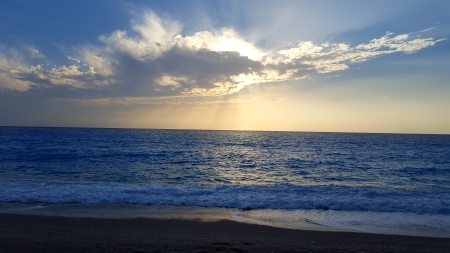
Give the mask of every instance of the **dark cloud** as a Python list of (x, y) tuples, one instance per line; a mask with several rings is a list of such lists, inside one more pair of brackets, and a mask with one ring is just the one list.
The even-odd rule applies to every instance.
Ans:
[(165, 73), (172, 75), (192, 76), (198, 78), (211, 78), (219, 76), (226, 76), (237, 75), (241, 73), (251, 73), (255, 71), (259, 72), (263, 69), (263, 65), (259, 62), (250, 60), (246, 57), (241, 56), (238, 52), (216, 52), (204, 49), (200, 50), (191, 50), (180, 48), (174, 48), (169, 51), (164, 53), (162, 57), (158, 58), (157, 61)]
[[(263, 66), (260, 62), (254, 61), (242, 56), (236, 52), (216, 52), (208, 50), (195, 50), (180, 48), (173, 48), (155, 59), (145, 60), (139, 60), (129, 54), (121, 53), (114, 55), (114, 62), (111, 66), (113, 75), (109, 78), (114, 80), (114, 83), (102, 88), (107, 96), (172, 96), (179, 95), (183, 92), (198, 88), (210, 89), (214, 87), (215, 82), (233, 81), (229, 77), (235, 75), (252, 73), (263, 70)], [(165, 76), (169, 76), (175, 78), (179, 78), (178, 85), (173, 87), (160, 85), (157, 80)]]

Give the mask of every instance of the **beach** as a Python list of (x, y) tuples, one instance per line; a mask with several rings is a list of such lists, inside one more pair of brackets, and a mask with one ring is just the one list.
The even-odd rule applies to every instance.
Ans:
[(154, 252), (328, 252), (447, 252), (450, 247), (450, 239), (446, 238), (419, 237), (346, 232), (313, 231), (284, 229), (238, 222), (227, 219), (219, 220), (179, 219), (131, 218), (83, 218), (14, 214), (0, 214), (0, 252)]
[(44, 128), (2, 127), (0, 134), (0, 253), (7, 252), (450, 252), (450, 175), (448, 153), (450, 146), (450, 136), (420, 135), (281, 132), (158, 130), (134, 129)]

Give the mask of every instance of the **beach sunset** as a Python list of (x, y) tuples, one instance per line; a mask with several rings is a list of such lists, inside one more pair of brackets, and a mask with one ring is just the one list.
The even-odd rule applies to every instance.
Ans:
[(450, 2), (445, 0), (379, 1), (210, 0), (182, 1), (137, 0), (57, 1), (5, 0), (0, 3), (0, 252), (316, 252), (450, 252)]

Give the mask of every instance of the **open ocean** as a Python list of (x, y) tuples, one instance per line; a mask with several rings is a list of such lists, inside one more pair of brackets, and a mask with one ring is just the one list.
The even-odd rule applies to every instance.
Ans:
[(291, 223), (301, 219), (329, 227), (358, 230), (358, 224), (376, 226), (414, 227), (418, 230), (431, 230), (430, 235), (450, 237), (450, 135), (371, 134), (345, 133), (223, 131), (171, 130), (67, 128), (0, 127), (0, 203), (6, 204), (55, 205), (66, 204), (99, 205), (161, 205), (230, 208), (240, 210), (231, 216), (241, 221), (265, 224), (282, 219)]

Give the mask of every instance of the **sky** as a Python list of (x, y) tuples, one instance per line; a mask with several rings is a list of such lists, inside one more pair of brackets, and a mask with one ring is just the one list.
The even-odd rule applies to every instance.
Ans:
[(108, 127), (129, 128), (247, 130), (337, 132), (415, 133), (450, 134), (450, 0), (397, 0), (357, 1), (353, 0), (281, 1), (250, 0), (246, 1), (222, 0), (161, 1), (69, 0), (62, 1), (2, 0), (0, 6), (0, 126)]

